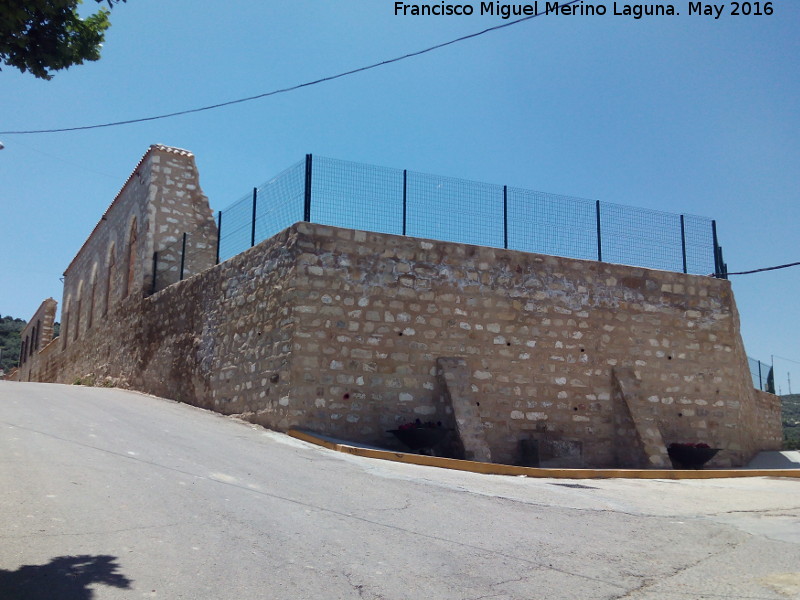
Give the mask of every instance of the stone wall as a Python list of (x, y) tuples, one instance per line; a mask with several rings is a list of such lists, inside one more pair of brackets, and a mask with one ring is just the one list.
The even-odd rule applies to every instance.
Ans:
[(157, 256), (154, 260), (156, 272), (156, 280), (152, 286), (152, 292), (160, 291), (182, 279), (186, 279), (209, 268), (216, 263), (216, 244), (217, 228), (215, 222), (211, 221), (202, 224), (193, 231), (181, 235), (177, 242), (166, 245), (157, 251)]
[[(193, 404), (227, 414), (244, 414), (254, 419), (264, 406), (287, 406), (289, 393), (289, 354), (292, 331), (290, 282), (294, 274), (293, 230), (287, 231), (228, 261), (146, 298), (130, 295), (112, 306), (108, 317), (66, 347), (56, 345), (34, 359), (33, 380), (116, 386), (135, 389)], [(284, 428), (295, 424), (286, 422)]]
[(16, 378), (128, 387), (242, 417), (278, 430), (300, 426), (359, 442), (397, 444), (387, 430), (413, 420), (440, 422), (459, 433), (450, 451), (455, 455), (507, 463), (545, 462), (573, 466), (666, 467), (666, 446), (672, 442), (704, 442), (724, 449), (715, 460), (718, 466), (742, 464), (758, 450), (781, 448), (780, 405), (776, 398), (753, 391), (730, 284), (724, 280), (608, 264), (300, 223), (215, 267), (217, 228), (201, 189), (192, 153), (156, 144), (150, 147), (66, 270), (61, 337), (50, 343), (56, 301), (46, 300), (24, 332), (25, 358)]
[[(151, 292), (153, 285), (153, 253), (179, 242), (185, 232), (204, 231), (204, 240), (189, 273), (201, 272), (214, 264), (216, 230), (211, 209), (199, 186), (199, 178), (193, 155), (187, 151), (160, 145), (154, 145), (149, 148), (64, 273), (61, 344), (67, 347), (107, 319), (110, 310), (130, 296), (141, 297)], [(169, 269), (172, 265), (164, 264), (160, 268)]]
[[(132, 294), (114, 306), (114, 316), (57, 352), (48, 352), (33, 378), (70, 383), (78, 379), (129, 387), (246, 418), (279, 431), (298, 426), (360, 442), (394, 443), (387, 430), (417, 418), (456, 427), (453, 392), (479, 439), (494, 462), (516, 463), (529, 443), (580, 450), (573, 458), (583, 466), (657, 466), (655, 457), (671, 442), (705, 442), (723, 448), (714, 465), (742, 465), (756, 450), (780, 448), (780, 404), (753, 391), (738, 327), (738, 317), (729, 282), (719, 279), (300, 223), (219, 265), (146, 298)], [(449, 389), (439, 367), (454, 358), (465, 380)]]
[(751, 455), (763, 450), (780, 450), (783, 446), (782, 411), (781, 402), (781, 397), (754, 388), (752, 401), (744, 408), (745, 416), (743, 420), (743, 425), (751, 430), (752, 445), (748, 450)]
[(464, 357), (471, 372), (471, 389), (493, 457), (498, 462), (516, 462), (520, 440), (540, 436), (582, 443), (585, 465), (600, 466), (617, 463), (612, 371), (623, 366), (634, 370), (639, 381), (639, 400), (658, 425), (664, 442), (705, 442), (725, 449), (717, 464), (739, 464), (767, 442), (756, 435), (755, 404), (731, 289), (725, 280), (593, 262), (301, 224), (296, 284), (293, 397), (305, 405), (325, 408), (325, 418), (315, 419), (314, 426), (323, 431), (365, 441), (382, 437), (382, 432), (413, 418), (453, 422), (435, 375), (437, 357)]
[(15, 376), (17, 380), (25, 381), (30, 380), (32, 370), (38, 359), (39, 352), (53, 340), (57, 302), (52, 298), (47, 298), (39, 307), (20, 334), (22, 343), (17, 372)]

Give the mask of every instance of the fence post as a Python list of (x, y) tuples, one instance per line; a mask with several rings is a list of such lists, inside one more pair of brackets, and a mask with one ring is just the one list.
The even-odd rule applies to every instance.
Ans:
[(763, 379), (762, 375), (761, 362), (760, 360), (757, 361), (758, 365), (759, 385), (759, 390), (764, 391)]
[(717, 232), (716, 225), (716, 221), (712, 219), (712, 234), (713, 242), (714, 264), (714, 277), (721, 278), (721, 269), (719, 251)]
[(219, 264), (220, 252), (221, 235), (222, 213), (221, 209), (218, 213), (218, 235), (216, 251), (216, 255), (215, 264)]
[(181, 260), (180, 273), (180, 277), (179, 281), (182, 281), (184, 277), (185, 260), (186, 250), (186, 246), (187, 234), (188, 233), (184, 232), (182, 241)]
[(775, 394), (774, 373), (774, 368), (770, 367), (767, 375), (766, 382), (766, 392), (773, 394)]
[(681, 240), (682, 249), (683, 267), (683, 272), (688, 274), (687, 263), (686, 243), (685, 228), (685, 219), (683, 213), (680, 216)]
[(601, 214), (600, 203), (599, 199), (596, 203), (596, 221), (597, 239), (598, 261), (602, 261), (602, 248), (601, 225)]
[(151, 294), (155, 293), (157, 289), (157, 276), (158, 254), (157, 250), (153, 255), (153, 273), (151, 289)]
[(407, 233), (407, 170), (404, 169), (403, 174), (403, 204), (402, 211), (403, 209), (402, 220), (402, 234), (404, 237)]
[(253, 190), (252, 211), (251, 228), (251, 246), (252, 248), (255, 244), (256, 214), (257, 204), (257, 188), (254, 187)]
[(312, 180), (312, 155), (307, 153), (305, 163), (305, 182), (304, 205), (304, 216), (303, 220), (306, 222), (311, 222)]
[(504, 234), (504, 248), (508, 250), (508, 202), (507, 187), (505, 184), (503, 187), (503, 212)]

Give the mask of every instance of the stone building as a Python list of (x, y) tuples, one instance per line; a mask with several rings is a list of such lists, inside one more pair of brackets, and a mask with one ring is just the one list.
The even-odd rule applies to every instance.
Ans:
[[(781, 447), (779, 399), (753, 389), (729, 281), (721, 279), (483, 247), (298, 223), (227, 261), (214, 265), (215, 227), (190, 153), (162, 146), (152, 146), (65, 272), (62, 339), (30, 355), (17, 376), (24, 380), (106, 383), (136, 389), (244, 418), (279, 431), (298, 426), (361, 442), (392, 444), (388, 430), (413, 419), (440, 421), (458, 432), (454, 451), (465, 457), (509, 463), (529, 462), (532, 447), (540, 465), (667, 467), (666, 446), (672, 442), (704, 442), (723, 449), (715, 460), (717, 466), (741, 465), (758, 451)], [(191, 232), (201, 259), (185, 279), (160, 289), (152, 257), (178, 242), (184, 232)]]
[[(48, 348), (35, 365), (29, 361), (21, 362), (17, 378), (24, 380), (48, 378), (33, 372), (50, 365), (52, 356), (63, 353), (73, 344), (78, 344), (78, 355), (86, 344), (79, 343), (86, 337), (91, 339), (104, 336), (111, 321), (128, 305), (138, 307), (141, 300), (153, 291), (157, 279), (166, 279), (179, 268), (176, 260), (161, 260), (155, 273), (153, 254), (160, 251), (169, 258), (169, 250), (181, 241), (185, 231), (196, 232), (193, 251), (193, 262), (186, 276), (205, 270), (215, 264), (216, 225), (207, 199), (202, 192), (193, 155), (187, 151), (162, 145), (152, 145), (140, 160), (89, 236), (65, 270), (59, 348)], [(36, 313), (46, 314), (45, 323), (53, 323), (57, 304), (49, 298)], [(40, 343), (43, 348), (52, 340), (52, 327), (43, 329)]]
[(28, 376), (33, 365), (31, 361), (38, 357), (39, 351), (52, 342), (54, 335), (54, 328), (57, 309), (57, 302), (52, 298), (48, 298), (41, 305), (22, 331), (20, 335), (21, 343), (18, 372)]

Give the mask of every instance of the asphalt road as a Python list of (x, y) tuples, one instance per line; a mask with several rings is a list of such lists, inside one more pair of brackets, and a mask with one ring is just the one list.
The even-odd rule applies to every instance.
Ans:
[(301, 598), (405, 599), (773, 599), (800, 598), (800, 481), (762, 478), (707, 481), (553, 480), (481, 475), (371, 460), (332, 452), (241, 422), (173, 402), (126, 391), (54, 385), (0, 382), (0, 597), (4, 600), (72, 600), (138, 598), (233, 600)]

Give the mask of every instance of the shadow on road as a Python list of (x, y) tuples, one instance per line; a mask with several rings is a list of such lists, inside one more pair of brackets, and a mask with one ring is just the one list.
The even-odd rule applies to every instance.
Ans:
[(93, 584), (100, 584), (125, 589), (130, 587), (132, 581), (118, 572), (119, 567), (114, 556), (104, 555), (93, 556), (84, 555), (80, 556), (65, 556), (53, 558), (47, 565), (24, 565), (15, 571), (7, 571), (0, 569), (0, 598), (19, 600), (91, 600), (94, 595), (93, 590), (88, 587)]

